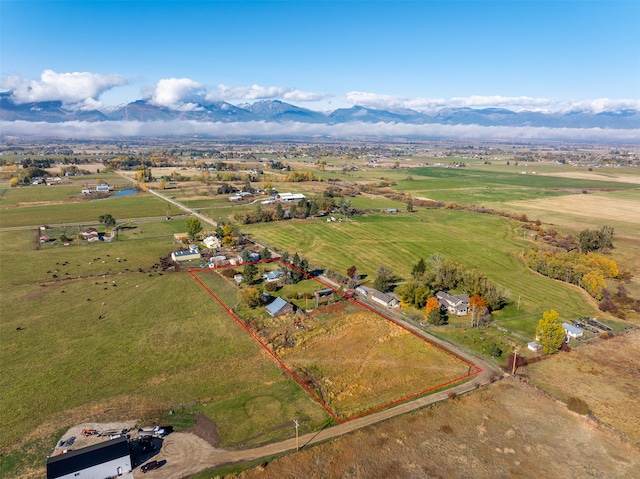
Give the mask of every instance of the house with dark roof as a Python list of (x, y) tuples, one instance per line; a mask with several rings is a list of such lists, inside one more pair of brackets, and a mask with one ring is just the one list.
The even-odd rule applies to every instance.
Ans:
[(273, 302), (266, 306), (267, 311), (271, 316), (275, 317), (288, 314), (293, 314), (295, 311), (295, 307), (293, 304), (289, 303), (281, 297), (276, 297)]
[(91, 446), (67, 452), (67, 453), (47, 458), (47, 479), (102, 479), (116, 477), (132, 477), (132, 464), (128, 441), (126, 437), (107, 441)]
[(467, 315), (469, 311), (469, 296), (465, 294), (455, 295), (451, 295), (445, 292), (441, 291), (435, 295), (442, 307), (450, 313), (459, 316)]

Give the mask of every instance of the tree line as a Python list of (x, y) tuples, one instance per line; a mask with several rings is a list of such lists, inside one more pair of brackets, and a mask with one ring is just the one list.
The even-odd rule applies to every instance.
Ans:
[(471, 297), (476, 296), (484, 298), (491, 310), (498, 310), (505, 305), (510, 293), (497, 285), (482, 272), (472, 269), (467, 269), (457, 262), (444, 258), (435, 254), (426, 261), (421, 259), (412, 267), (412, 280), (398, 287), (395, 291), (405, 304), (418, 308), (424, 308), (428, 300), (436, 292), (442, 290), (461, 290)]

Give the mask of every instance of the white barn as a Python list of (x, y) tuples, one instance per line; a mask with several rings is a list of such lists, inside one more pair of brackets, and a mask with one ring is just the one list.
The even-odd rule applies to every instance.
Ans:
[(115, 477), (132, 478), (132, 464), (127, 437), (119, 438), (51, 457), (47, 459), (47, 479), (102, 479)]

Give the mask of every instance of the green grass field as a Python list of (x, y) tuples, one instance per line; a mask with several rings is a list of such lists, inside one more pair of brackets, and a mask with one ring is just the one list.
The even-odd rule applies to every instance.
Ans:
[[(120, 417), (128, 417), (128, 411), (120, 409), (125, 397), (147, 404), (147, 412), (171, 408), (209, 398), (204, 412), (215, 421), (224, 443), (240, 443), (296, 417), (305, 418), (310, 428), (327, 420), (326, 413), (309, 399), (305, 391), (281, 370), (252, 339), (234, 323), (187, 272), (155, 274), (147, 269), (174, 248), (169, 238), (160, 241), (156, 238), (37, 251), (30, 250), (31, 232), (2, 232), (1, 277), (4, 303), (12, 305), (10, 312), (5, 309), (0, 326), (2, 374), (0, 384), (3, 394), (1, 447), (7, 447), (36, 427), (70, 411), (74, 420), (89, 418), (95, 404), (105, 404), (119, 411)], [(51, 281), (52, 272), (56, 270), (61, 279), (93, 274), (90, 278)], [(253, 440), (260, 444), (278, 436), (277, 431)], [(256, 412), (245, 415), (249, 403)], [(238, 417), (243, 417), (242, 426), (237, 427)], [(142, 265), (144, 272), (136, 271)]]
[[(302, 220), (244, 226), (243, 230), (267, 244), (304, 256), (313, 264), (345, 274), (347, 268), (353, 264), (372, 282), (379, 265), (383, 264), (392, 268), (397, 275), (405, 279), (409, 277), (412, 266), (421, 258), (426, 259), (436, 253), (461, 263), (468, 268), (480, 270), (511, 293), (510, 305), (495, 314), (496, 320), (509, 322), (514, 331), (530, 337), (534, 335), (537, 320), (546, 309), (556, 309), (563, 318), (570, 319), (582, 315), (597, 315), (597, 305), (577, 288), (538, 275), (530, 271), (519, 258), (523, 248), (533, 245), (532, 241), (522, 238), (518, 223), (499, 217), (462, 211), (422, 209), (412, 214), (374, 214), (358, 217), (349, 222), (329, 223), (319, 220), (312, 221)], [(518, 319), (533, 313), (540, 315), (522, 320)], [(520, 298), (520, 310), (516, 307)]]
[[(34, 250), (35, 230), (0, 231), (0, 277), (3, 305), (0, 327), (0, 389), (2, 393), (0, 448), (2, 454), (20, 442), (49, 436), (66, 426), (87, 420), (139, 417), (145, 420), (158, 418), (170, 407), (188, 415), (201, 410), (216, 423), (225, 447), (262, 444), (285, 437), (279, 427), (297, 416), (308, 432), (321, 426), (330, 418), (186, 272), (154, 272), (149, 268), (176, 248), (172, 234), (185, 231), (183, 219), (135, 223), (120, 232), (119, 242)], [(255, 241), (281, 251), (298, 252), (315, 266), (343, 273), (353, 264), (371, 285), (379, 264), (391, 267), (399, 278), (408, 279), (413, 264), (436, 253), (482, 272), (512, 294), (506, 307), (492, 315), (500, 325), (531, 339), (543, 310), (556, 309), (564, 321), (587, 315), (609, 320), (582, 290), (532, 273), (519, 259), (523, 249), (537, 244), (522, 234), (521, 224), (501, 217), (453, 210), (416, 207), (416, 213), (405, 213), (405, 205), (380, 196), (360, 195), (352, 199), (353, 207), (374, 212), (343, 222), (328, 223), (324, 220), (298, 220), (241, 226)], [(634, 171), (601, 169), (586, 179), (542, 175), (576, 172), (569, 167), (537, 164), (515, 167), (479, 164), (462, 169), (433, 167), (392, 170), (373, 169), (348, 173), (326, 171), (321, 176), (370, 183), (386, 177), (398, 182), (396, 191), (463, 204), (479, 204), (536, 218), (566, 234), (607, 224), (615, 227), (613, 258), (640, 276), (640, 223), (633, 211), (640, 206), (638, 184), (617, 180), (633, 178)], [(0, 188), (0, 224), (1, 228), (72, 223), (95, 224), (99, 215), (111, 214), (122, 224), (130, 219), (179, 215), (178, 209), (147, 193), (102, 200), (76, 199), (76, 187), (88, 178), (72, 179), (74, 186)], [(217, 220), (256, 206), (233, 206), (224, 197), (199, 195), (190, 187), (175, 191), (176, 198)], [(478, 352), (494, 341), (506, 347), (498, 335), (445, 327), (441, 333)], [(279, 191), (305, 192), (305, 184), (277, 183)], [(98, 175), (110, 183), (126, 185), (124, 178)], [(640, 293), (640, 281), (635, 277), (628, 289), (633, 294)], [(374, 213), (385, 208), (400, 208), (399, 215)], [(517, 173), (526, 166), (541, 173), (535, 176)], [(218, 293), (235, 299), (235, 286)], [(576, 195), (581, 189), (606, 190)], [(7, 471), (2, 473), (13, 478), (19, 469)], [(612, 322), (617, 332), (624, 327)]]
[(5, 201), (11, 201), (13, 190), (9, 190), (0, 201), (0, 228), (12, 227), (50, 224), (49, 225), (79, 222), (95, 223), (100, 215), (110, 214), (120, 222), (126, 221), (131, 218), (162, 216), (172, 216), (180, 213), (177, 208), (148, 193), (141, 193), (134, 195), (106, 199), (69, 201), (51, 204), (39, 204), (32, 206), (3, 208)]

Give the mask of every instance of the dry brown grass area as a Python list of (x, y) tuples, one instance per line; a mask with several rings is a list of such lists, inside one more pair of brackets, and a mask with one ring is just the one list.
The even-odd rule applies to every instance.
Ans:
[(538, 173), (542, 176), (549, 176), (566, 178), (577, 179), (601, 181), (609, 181), (625, 183), (633, 183), (640, 184), (640, 176), (634, 176), (616, 175), (612, 173), (603, 174), (596, 172), (573, 171), (569, 172), (562, 172), (552, 173), (544, 172)]
[(282, 336), (281, 329), (286, 323), (289, 330), (286, 337), (296, 346), (275, 348), (276, 355), (302, 379), (338, 417), (343, 419), (393, 402), (466, 375), (470, 372), (468, 364), (397, 325), (363, 308), (344, 307), (344, 303), (337, 303), (317, 309), (315, 314), (302, 321), (303, 329), (293, 330), (291, 317), (264, 321), (261, 330), (269, 329), (269, 337)]
[(598, 419), (620, 431), (636, 442), (640, 444), (640, 331), (636, 330), (607, 340), (582, 345), (568, 353), (559, 354), (547, 360), (528, 366), (531, 380), (565, 401), (571, 396), (579, 398), (586, 402)]
[(391, 420), (277, 460), (265, 466), (232, 476), (243, 479), (290, 478), (474, 478), (538, 478), (545, 477), (580, 478), (584, 477), (625, 478), (637, 477), (640, 466), (640, 451), (611, 432), (600, 427), (591, 420), (568, 411), (563, 405), (531, 387), (512, 380), (506, 380), (469, 395)]
[(551, 201), (547, 198), (532, 200), (516, 201), (510, 202), (510, 205), (519, 207), (533, 218), (537, 214), (543, 215), (550, 212), (557, 214), (569, 214), (580, 217), (597, 218), (603, 224), (609, 224), (612, 220), (637, 224), (637, 214), (640, 201), (634, 201), (627, 198), (621, 198), (609, 197), (595, 194), (591, 195), (578, 194), (564, 196), (559, 200)]

